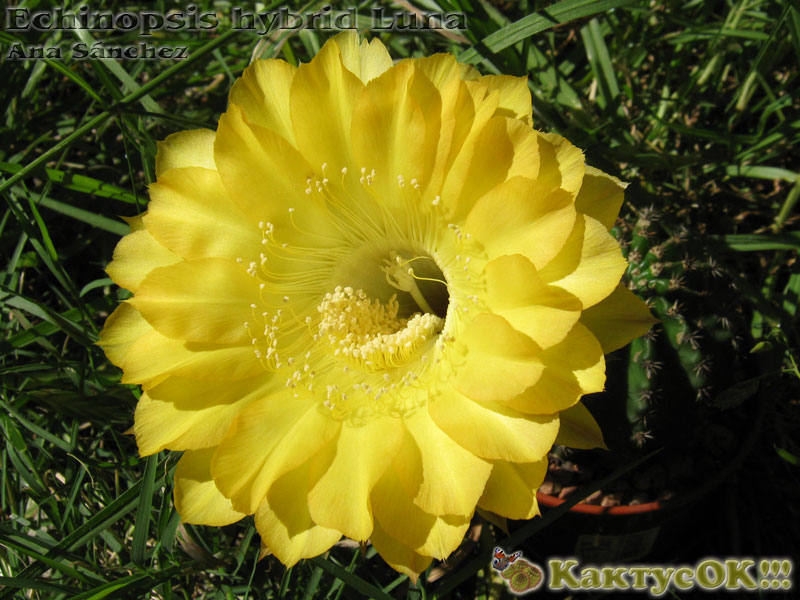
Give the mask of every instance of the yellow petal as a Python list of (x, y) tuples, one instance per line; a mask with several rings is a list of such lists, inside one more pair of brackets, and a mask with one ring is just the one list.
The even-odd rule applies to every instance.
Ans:
[(558, 367), (571, 370), (577, 378), (581, 391), (586, 394), (603, 391), (605, 382), (605, 363), (602, 348), (592, 332), (579, 322), (572, 329), (559, 348), (549, 349), (542, 353), (542, 360), (548, 368)]
[(437, 517), (427, 536), (425, 543), (414, 549), (419, 553), (445, 561), (461, 544), (472, 519), (472, 514), (467, 516), (453, 515), (445, 515)]
[(497, 404), (471, 400), (452, 388), (441, 392), (429, 405), (429, 411), (435, 423), (460, 445), (474, 454), (486, 459), (497, 459), (518, 462), (535, 462), (543, 458), (552, 446), (558, 431), (559, 415), (533, 415), (525, 414)]
[(605, 362), (602, 349), (596, 339), (587, 328), (578, 321), (562, 342), (542, 352), (540, 359), (544, 365), (544, 370), (539, 380), (531, 387), (518, 396), (503, 404), (525, 413), (548, 414), (564, 410), (578, 402), (582, 395), (603, 391), (605, 381)]
[(198, 129), (178, 132), (170, 135), (164, 140), (157, 143), (156, 170), (156, 176), (159, 178), (170, 169), (186, 167), (199, 167), (215, 170), (213, 151), (215, 132), (207, 129)]
[[(443, 120), (452, 118), (454, 122), (449, 154), (444, 165), (436, 164), (444, 171), (442, 189), (440, 195), (448, 217), (458, 220), (472, 208), (466, 203), (460, 206), (460, 198), (465, 188), (468, 174), (475, 159), (477, 146), (498, 104), (499, 94), (495, 92), (487, 97), (487, 86), (472, 82), (461, 84), (458, 89), (458, 95), (452, 110), (452, 115), (443, 115)], [(511, 157), (511, 144), (507, 139), (503, 142), (503, 152), (500, 158), (506, 170)], [(492, 132), (498, 134), (502, 131), (497, 126)], [(492, 179), (504, 180), (497, 173)]]
[[(274, 236), (277, 242), (306, 247), (330, 246), (329, 238), (339, 235), (332, 225), (320, 200), (319, 194), (306, 194), (308, 179), (316, 174), (301, 154), (279, 135), (270, 130), (245, 121), (241, 109), (234, 103), (220, 119), (215, 145), (215, 157), (223, 184), (229, 196), (249, 218), (252, 223), (269, 222), (274, 226)], [(315, 168), (321, 172), (321, 163)]]
[(374, 486), (391, 463), (402, 441), (402, 426), (399, 420), (393, 417), (378, 417), (366, 423), (354, 425), (346, 423), (342, 426), (336, 448), (336, 454), (331, 465), (309, 494), (308, 498), (310, 514), (315, 522), (323, 526), (336, 529), (352, 539), (364, 541), (369, 538), (373, 525), (370, 494)]
[(496, 461), (479, 504), (481, 508), (510, 519), (529, 519), (540, 514), (536, 496), (536, 491), (543, 481), (547, 471), (548, 461), (546, 457), (536, 462), (530, 463), (512, 463), (504, 461)]
[(538, 178), (541, 159), (539, 145), (539, 136), (530, 127), (521, 121), (504, 117), (494, 117), (503, 119), (508, 137), (514, 149), (514, 156), (506, 175), (508, 179), (519, 176), (534, 179)]
[[(409, 92), (414, 71), (411, 62), (404, 62), (389, 70), (369, 83), (357, 101), (352, 118), (352, 140), (355, 164), (367, 167), (368, 171), (374, 168), (377, 173), (373, 185), (376, 194), (386, 204), (394, 198), (405, 200), (401, 195), (400, 178), (411, 188), (410, 180), (415, 179), (423, 182), (433, 163), (426, 165), (426, 125), (421, 108)], [(435, 149), (435, 137), (427, 147)], [(438, 130), (429, 134), (438, 136)]]
[(144, 229), (143, 217), (146, 215), (146, 211), (140, 214), (130, 217), (121, 217), (129, 226), (132, 232), (138, 231)]
[(460, 82), (460, 76), (461, 66), (457, 61), (453, 55), (441, 53), (432, 56), (410, 59), (413, 64), (415, 70), (424, 74), (434, 87), (441, 92), (456, 82)]
[(499, 401), (506, 400), (517, 395), (535, 383), (540, 377), (543, 367), (538, 357), (540, 349), (531, 339), (515, 330), (508, 322), (500, 316), (488, 313), (482, 313), (466, 326), (464, 331), (457, 337), (459, 346), (466, 354), (461, 364), (457, 367), (452, 382), (455, 388), (471, 398), (488, 401)]
[(339, 531), (317, 525), (311, 518), (306, 501), (308, 491), (318, 479), (330, 458), (323, 453), (310, 459), (297, 468), (285, 474), (274, 483), (268, 495), (260, 504), (255, 514), (256, 527), (268, 549), (289, 568), (303, 558), (311, 558), (325, 552), (343, 536)]
[(561, 423), (556, 442), (561, 445), (579, 449), (606, 448), (602, 432), (594, 418), (585, 406), (580, 402), (560, 413)]
[(371, 497), (375, 521), (374, 526), (379, 527), (397, 541), (423, 555), (444, 559), (458, 547), (470, 522), (474, 507), (474, 503), (467, 516), (448, 515), (437, 517), (422, 510), (412, 498), (413, 496), (403, 484), (407, 467), (404, 463), (408, 458), (401, 450), (394, 462), (375, 485)]
[(558, 134), (550, 133), (539, 133), (540, 168), (539, 173), (539, 179), (545, 186), (558, 187), (569, 192), (574, 196), (581, 187), (585, 171), (585, 160), (582, 151)]
[(210, 463), (215, 447), (199, 450), (186, 450), (178, 463), (174, 477), (175, 481), (174, 496), (176, 509), (184, 523), (223, 526), (237, 521), (247, 515), (233, 510), (230, 500), (224, 497), (216, 487), (210, 473)]
[(491, 471), (491, 464), (477, 457), (459, 445), (438, 428), (426, 411), (420, 410), (404, 421), (419, 450), (423, 475), (419, 489), (413, 501), (426, 512), (435, 515), (458, 515), (470, 517)]
[(359, 39), (359, 35), (354, 31), (347, 31), (332, 37), (333, 42), (337, 44), (341, 53), (341, 59), (344, 66), (365, 84), (379, 76), (392, 67), (393, 62), (387, 50), (378, 38), (374, 38), (370, 41)]
[(250, 334), (244, 324), (252, 319), (251, 304), (260, 304), (258, 282), (246, 273), (244, 267), (234, 262), (216, 258), (193, 260), (153, 270), (141, 284), (135, 297), (129, 301), (153, 327), (165, 336), (189, 341), (236, 345), (250, 344)]
[(122, 303), (107, 319), (100, 334), (100, 339), (98, 343), (103, 349), (110, 361), (117, 366), (122, 367), (132, 345), (144, 335), (153, 330), (152, 328), (136, 309), (127, 303)]
[(377, 551), (387, 564), (395, 570), (408, 576), (416, 584), (419, 574), (426, 570), (432, 561), (432, 557), (422, 555), (389, 535), (376, 522), (371, 536), (371, 540)]
[[(417, 489), (409, 490), (406, 484), (409, 469), (421, 469), (419, 453), (409, 435), (391, 465), (378, 481), (372, 491), (371, 500), (376, 525), (380, 524), (387, 533), (410, 548), (416, 548), (424, 544), (436, 520), (436, 516), (426, 512), (412, 501)], [(419, 480), (418, 473), (414, 473), (415, 479)]]
[(504, 75), (490, 75), (480, 78), (481, 82), (486, 84), (490, 92), (496, 89), (499, 93), (499, 102), (496, 114), (519, 120), (529, 127), (533, 126), (531, 94), (528, 85), (527, 77), (519, 77)]
[(273, 131), (290, 143), (294, 143), (294, 137), (289, 108), (289, 95), (292, 82), (297, 68), (283, 60), (267, 59), (256, 61), (246, 68), (241, 78), (237, 79), (231, 90), (229, 101), (241, 107), (248, 121)]
[(619, 284), (611, 294), (597, 304), (584, 311), (581, 316), (581, 322), (588, 327), (601, 343), (604, 353), (609, 353), (628, 344), (632, 340), (647, 333), (656, 321), (646, 304), (634, 294), (623, 284)]
[(576, 209), (580, 212), (588, 215), (599, 221), (609, 230), (613, 227), (624, 199), (624, 189), (628, 186), (617, 178), (587, 165), (581, 187), (575, 199)]
[(237, 413), (252, 400), (266, 393), (270, 386), (271, 376), (267, 374), (235, 382), (222, 381), (218, 382), (199, 381), (175, 377), (170, 377), (142, 394), (136, 407), (134, 430), (140, 454), (144, 456), (156, 453), (166, 448), (173, 450), (200, 449), (218, 445)]
[(576, 213), (570, 194), (564, 190), (549, 188), (536, 181), (521, 177), (516, 177), (498, 185), (479, 199), (467, 217), (465, 229), (483, 244), (490, 260), (508, 254), (520, 254), (528, 258), (538, 270), (543, 268), (561, 251), (568, 239), (576, 219)]
[(580, 299), (585, 309), (596, 304), (611, 294), (617, 286), (627, 266), (617, 242), (600, 222), (588, 216), (579, 213), (572, 231), (561, 252), (546, 266), (539, 271), (543, 280), (564, 289)]
[(351, 122), (355, 103), (364, 86), (361, 80), (343, 65), (339, 44), (330, 39), (320, 50), (310, 63), (302, 64), (298, 69), (292, 84), (290, 98), (290, 109), (297, 147), (301, 153), (315, 169), (319, 169), (323, 163), (327, 163), (333, 173), (338, 174), (342, 167), (357, 168), (361, 166), (353, 164), (351, 141)]
[(424, 165), (423, 172), (413, 174), (421, 183), (426, 202), (440, 194), (449, 218), (459, 221), (478, 197), (505, 179), (519, 175), (535, 177), (538, 167), (537, 135), (529, 127), (515, 120), (500, 116), (492, 118), (489, 113), (501, 95), (501, 84), (493, 94), (488, 83), (471, 86), (460, 82), (458, 65), (452, 55), (436, 55), (422, 59), (413, 59), (399, 63), (396, 68), (412, 63), (416, 74), (409, 88), (409, 93), (421, 109), (425, 120), (425, 135), (423, 147), (426, 151), (424, 162), (418, 160), (417, 165)]
[(459, 545), (470, 522), (474, 505), (470, 507), (467, 516), (451, 515), (432, 515), (423, 510), (416, 499), (421, 488), (423, 472), (421, 453), (412, 436), (406, 432), (399, 450), (393, 462), (372, 490), (372, 503), (376, 526), (380, 524), (386, 533), (422, 555), (445, 558)]
[(460, 76), (462, 80), (469, 81), (473, 81), (478, 80), (482, 78), (480, 71), (473, 65), (463, 63), (459, 63)]
[(159, 243), (147, 230), (137, 230), (123, 237), (116, 246), (113, 255), (113, 259), (106, 268), (106, 272), (117, 285), (136, 293), (142, 281), (153, 269), (179, 262), (181, 258)]
[(301, 465), (319, 452), (321, 448), (337, 435), (340, 424), (329, 417), (313, 397), (295, 398), (290, 390), (285, 390), (259, 399), (240, 412), (232, 424), (229, 433), (220, 444), (212, 464), (212, 472), (218, 486), (240, 511), (251, 513), (256, 510), (276, 479)]
[(517, 331), (522, 332), (543, 348), (548, 348), (563, 340), (581, 315), (581, 304), (579, 300), (560, 288), (544, 284), (531, 261), (519, 254), (498, 257), (486, 265), (485, 269), (487, 292), (487, 304), (491, 311), (505, 318)]
[[(454, 148), (453, 143), (457, 128), (460, 127), (461, 135), (465, 135), (474, 115), (471, 97), (461, 84), (459, 64), (451, 54), (437, 54), (432, 56), (409, 60), (413, 63), (415, 72), (414, 83), (411, 92), (415, 97), (422, 96), (421, 92), (432, 88), (418, 85), (422, 78), (426, 79), (438, 94), (417, 98), (418, 105), (427, 107), (422, 111), (426, 121), (426, 132), (438, 132), (438, 138), (426, 144), (433, 157), (433, 167), (426, 181), (426, 201), (431, 201), (437, 195), (441, 195), (444, 181)], [(459, 110), (459, 99), (461, 99), (463, 110)]]
[(251, 377), (263, 373), (264, 369), (250, 346), (241, 346), (227, 347), (211, 344), (193, 343), (166, 337), (151, 328), (131, 346), (130, 351), (120, 365), (124, 371), (122, 383), (144, 384), (163, 375), (174, 375), (199, 380), (236, 380)]
[(261, 249), (262, 234), (255, 221), (248, 218), (228, 196), (217, 172), (195, 167), (172, 169), (150, 187), (150, 202), (147, 215), (143, 219), (148, 231), (162, 244), (183, 258), (190, 259), (212, 257), (235, 259), (242, 258), (245, 264), (258, 260)]
[[(517, 177), (525, 177), (531, 180), (536, 179), (539, 168), (539, 156), (537, 135), (534, 131), (519, 121), (503, 117), (492, 117), (478, 137), (468, 170), (458, 197), (458, 206), (456, 211), (450, 218), (457, 221), (465, 217), (480, 198), (505, 181)], [(451, 193), (445, 189), (445, 194)], [(442, 196), (447, 200), (447, 194)]]

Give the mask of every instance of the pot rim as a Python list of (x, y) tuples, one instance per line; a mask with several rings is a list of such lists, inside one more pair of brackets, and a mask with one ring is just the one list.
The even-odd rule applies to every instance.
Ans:
[[(658, 500), (650, 502), (632, 505), (605, 506), (582, 503), (571, 507), (568, 511), (579, 513), (595, 515), (614, 515), (618, 516), (631, 515), (652, 512), (664, 509), (665, 507), (664, 503)], [(538, 503), (549, 508), (554, 508), (564, 503), (567, 500), (537, 491), (536, 495)]]
[[(750, 402), (756, 397), (759, 401), (755, 408), (755, 415), (754, 424), (745, 440), (732, 460), (712, 477), (696, 488), (665, 500), (660, 500), (634, 505), (623, 505), (607, 507), (582, 503), (577, 504), (569, 508), (567, 512), (591, 515), (603, 515), (622, 516), (656, 512), (680, 505), (690, 505), (719, 485), (739, 467), (754, 446), (764, 420), (767, 393), (763, 387), (751, 397)], [(536, 498), (539, 503), (549, 508), (554, 508), (568, 501), (536, 490)]]

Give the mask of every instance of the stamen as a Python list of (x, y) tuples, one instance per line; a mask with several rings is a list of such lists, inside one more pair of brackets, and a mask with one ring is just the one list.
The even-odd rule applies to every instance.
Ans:
[(370, 371), (399, 366), (408, 363), (444, 326), (444, 320), (432, 313), (418, 314), (406, 320), (397, 317), (399, 306), (394, 295), (385, 306), (377, 300), (368, 298), (363, 290), (338, 287), (332, 293), (328, 293), (318, 307), (321, 317), (319, 328), (320, 337), (327, 341), (335, 357), (341, 357)]

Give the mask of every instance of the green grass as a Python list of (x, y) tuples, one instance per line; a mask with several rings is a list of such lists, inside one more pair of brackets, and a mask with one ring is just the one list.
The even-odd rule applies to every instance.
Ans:
[[(173, 132), (192, 127), (215, 127), (232, 83), (257, 49), (261, 56), (306, 62), (331, 33), (326, 31), (283, 32), (264, 38), (226, 26), (232, 3), (201, 0), (199, 11), (216, 9), (224, 20), (216, 33), (164, 32), (147, 39), (152, 44), (188, 46), (189, 60), (0, 60), (0, 191), (3, 201), (0, 217), (0, 432), (0, 598), (287, 598), (431, 597), (446, 591), (457, 597), (489, 597), (500, 592), (487, 580), (488, 553), (496, 542), (488, 525), (471, 556), (441, 581), (414, 585), (385, 566), (372, 548), (336, 547), (329, 555), (286, 569), (272, 557), (259, 561), (259, 541), (251, 519), (221, 529), (181, 525), (172, 503), (171, 480), (178, 454), (139, 458), (129, 429), (138, 391), (124, 384), (95, 343), (105, 318), (127, 294), (112, 284), (103, 270), (127, 225), (119, 218), (143, 212), (154, 173), (156, 142)], [(630, 216), (647, 207), (679, 216), (693, 229), (724, 239), (729, 249), (718, 259), (739, 275), (754, 347), (777, 366), (763, 430), (753, 454), (729, 489), (737, 497), (698, 537), (729, 542), (701, 548), (731, 555), (798, 556), (800, 491), (800, 407), (797, 402), (800, 282), (797, 270), (800, 118), (800, 6), (781, 0), (680, 1), (608, 0), (594, 1), (419, 0), (409, 3), (423, 9), (467, 14), (469, 28), (457, 37), (418, 31), (379, 32), (395, 58), (451, 51), (486, 72), (525, 75), (529, 78), (536, 128), (560, 133), (585, 150), (588, 162), (631, 183), (623, 214)], [(52, 46), (108, 37), (103, 31), (0, 32), (3, 57), (15, 41)], [(109, 10), (168, 12), (171, 2), (152, 5), (116, 3)], [(757, 526), (730, 531), (731, 523), (754, 516)], [(111, 35), (114, 45), (136, 42), (136, 33)], [(359, 2), (361, 28), (367, 29), (370, 2)], [(306, 13), (325, 3), (284, 3)], [(44, 11), (58, 3), (46, 0), (28, 4)], [(384, 3), (390, 12), (408, 10), (409, 4)]]

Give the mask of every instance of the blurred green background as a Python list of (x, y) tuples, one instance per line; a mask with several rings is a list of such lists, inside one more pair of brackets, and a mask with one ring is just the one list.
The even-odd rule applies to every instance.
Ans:
[[(0, 598), (235, 598), (464, 597), (500, 597), (506, 593), (488, 568), (490, 548), (506, 535), (485, 525), (480, 541), (465, 545), (465, 562), (451, 564), (443, 578), (414, 585), (386, 567), (373, 551), (345, 546), (288, 570), (270, 556), (258, 563), (259, 543), (251, 519), (220, 529), (181, 525), (171, 499), (171, 477), (178, 455), (139, 458), (129, 429), (138, 390), (119, 383), (120, 375), (95, 344), (104, 320), (127, 293), (115, 287), (103, 271), (120, 236), (129, 230), (122, 218), (145, 210), (158, 140), (186, 128), (215, 128), (233, 81), (256, 55), (306, 63), (334, 31), (322, 29), (275, 29), (264, 35), (230, 26), (236, 3), (201, 0), (193, 10), (214, 15), (216, 27), (207, 30), (137, 31), (44, 28), (12, 31), (17, 13), (7, 8), (0, 33), (0, 191), (0, 406)], [(749, 331), (746, 352), (756, 353), (768, 393), (762, 396), (763, 417), (754, 447), (739, 470), (716, 492), (725, 500), (669, 560), (686, 563), (703, 556), (800, 556), (800, 410), (797, 313), (800, 284), (797, 200), (800, 195), (800, 156), (794, 146), (800, 137), (800, 5), (782, 0), (562, 0), (413, 0), (398, 2), (276, 2), (256, 5), (264, 12), (284, 7), (298, 14), (356, 14), (360, 32), (380, 37), (396, 59), (450, 51), (484, 72), (528, 76), (536, 128), (560, 133), (585, 151), (588, 163), (629, 182), (622, 218), (635, 221), (644, 209), (656, 211), (715, 242), (715, 259), (737, 281)], [(94, 4), (32, 0), (15, 6), (32, 12), (57, 9), (166, 14), (191, 10), (170, 2)], [(103, 47), (148, 44), (156, 48), (185, 47), (186, 59), (115, 60), (100, 53), (79, 57), (97, 42)], [(460, 30), (410, 28), (413, 14), (434, 12), (467, 25)], [(373, 8), (382, 8), (386, 22), (376, 22)], [(396, 14), (398, 28), (385, 29)]]

